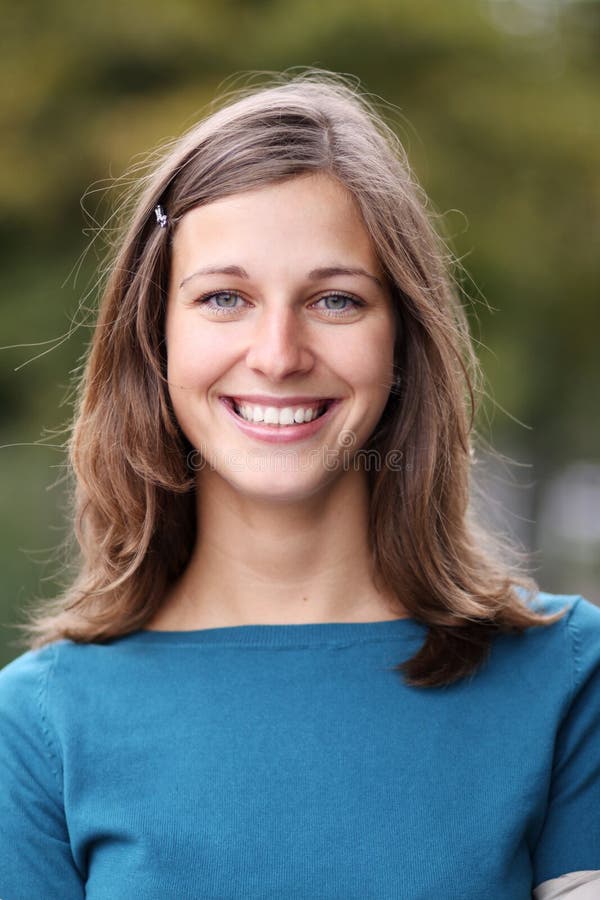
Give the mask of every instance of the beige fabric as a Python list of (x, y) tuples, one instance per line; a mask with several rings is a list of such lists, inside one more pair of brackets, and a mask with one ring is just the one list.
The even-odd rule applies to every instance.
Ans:
[(533, 900), (572, 900), (600, 900), (600, 870), (589, 870), (570, 873), (547, 881), (539, 885), (533, 890)]

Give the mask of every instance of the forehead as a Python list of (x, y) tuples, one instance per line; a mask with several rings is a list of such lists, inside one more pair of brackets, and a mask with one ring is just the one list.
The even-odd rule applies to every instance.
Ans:
[(378, 266), (376, 253), (355, 199), (347, 188), (331, 176), (321, 173), (300, 176), (228, 196), (194, 208), (185, 214), (177, 226), (173, 241), (173, 263), (178, 269), (189, 262), (209, 264), (215, 262), (215, 255), (231, 257), (233, 250), (240, 257), (236, 261), (243, 265), (245, 259), (249, 265), (252, 260), (277, 263), (276, 254), (284, 254), (288, 265), (296, 258), (299, 264), (309, 257), (313, 262), (317, 257), (330, 262), (335, 258), (338, 263)]

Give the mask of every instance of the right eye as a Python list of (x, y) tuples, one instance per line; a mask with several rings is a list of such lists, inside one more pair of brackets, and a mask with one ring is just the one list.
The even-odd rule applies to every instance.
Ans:
[(230, 311), (237, 311), (241, 308), (235, 301), (244, 299), (238, 293), (226, 290), (222, 290), (204, 295), (197, 299), (194, 303), (211, 311), (216, 312), (226, 313)]

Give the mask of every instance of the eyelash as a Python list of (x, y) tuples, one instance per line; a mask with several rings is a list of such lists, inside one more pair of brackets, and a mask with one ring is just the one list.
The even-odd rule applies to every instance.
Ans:
[[(211, 311), (226, 315), (237, 312), (239, 307), (217, 307), (209, 305), (209, 301), (214, 298), (224, 295), (229, 295), (242, 298), (236, 291), (226, 290), (212, 291), (203, 295), (194, 301), (194, 305), (200, 305), (210, 309)], [(343, 292), (332, 292), (319, 298), (318, 302), (331, 298), (342, 298), (352, 303), (353, 307), (348, 311), (346, 309), (342, 310), (323, 309), (326, 315), (333, 318), (340, 318), (348, 316), (351, 312), (366, 305), (365, 302)]]

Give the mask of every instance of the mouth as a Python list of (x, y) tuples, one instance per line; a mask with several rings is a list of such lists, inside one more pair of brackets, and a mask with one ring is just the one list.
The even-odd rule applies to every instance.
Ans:
[(291, 404), (287, 406), (272, 406), (261, 404), (252, 404), (235, 397), (222, 397), (223, 401), (238, 418), (247, 423), (262, 426), (270, 426), (276, 429), (283, 429), (308, 423), (320, 418), (328, 411), (335, 402), (335, 399), (323, 399), (316, 402)]

